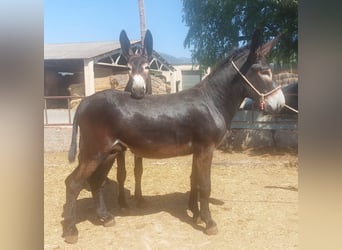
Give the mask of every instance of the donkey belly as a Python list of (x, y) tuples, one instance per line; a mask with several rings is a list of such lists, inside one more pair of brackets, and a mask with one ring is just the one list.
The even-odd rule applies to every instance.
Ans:
[(193, 149), (192, 142), (187, 142), (189, 143), (181, 144), (162, 144), (158, 143), (149, 145), (141, 146), (129, 146), (130, 150), (137, 156), (143, 157), (146, 158), (152, 158), (157, 159), (174, 157), (179, 156), (188, 155), (193, 153)]
[(167, 131), (160, 129), (160, 131), (155, 129), (153, 130), (141, 130), (145, 133), (139, 134), (141, 133), (130, 134), (132, 135), (124, 134), (121, 138), (122, 141), (127, 144), (127, 146), (135, 155), (146, 158), (167, 158), (184, 155), (192, 154), (193, 148), (193, 138), (191, 133), (184, 133), (185, 131), (180, 132), (170, 129)]

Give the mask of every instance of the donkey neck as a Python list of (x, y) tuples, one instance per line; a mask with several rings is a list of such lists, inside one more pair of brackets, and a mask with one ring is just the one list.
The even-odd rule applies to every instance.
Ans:
[[(212, 100), (215, 106), (223, 116), (228, 127), (234, 115), (238, 109), (245, 96), (244, 89), (243, 84), (242, 86), (241, 78), (237, 76), (236, 70), (232, 67), (230, 59), (223, 64), (205, 79), (204, 80), (202, 85), (210, 99)], [(245, 60), (240, 60), (239, 65), (243, 64)]]

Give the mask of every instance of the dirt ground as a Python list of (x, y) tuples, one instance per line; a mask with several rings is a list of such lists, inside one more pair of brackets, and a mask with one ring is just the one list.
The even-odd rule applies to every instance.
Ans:
[(45, 153), (44, 186), (44, 249), (181, 249), (298, 249), (298, 155), (294, 152), (262, 152), (250, 151), (227, 153), (217, 150), (214, 155), (212, 167), (212, 190), (210, 202), (212, 217), (216, 221), (219, 231), (217, 235), (209, 236), (203, 233), (202, 227), (193, 225), (190, 214), (187, 210), (188, 193), (190, 186), (191, 156), (173, 158), (164, 160), (144, 159), (144, 170), (142, 182), (142, 188), (146, 203), (145, 208), (137, 208), (132, 197), (134, 191), (133, 158), (130, 152), (126, 153), (127, 178), (125, 187), (131, 209), (129, 214), (121, 214), (117, 203), (116, 162), (109, 174), (110, 181), (106, 185), (106, 202), (109, 209), (115, 216), (116, 224), (112, 227), (104, 227), (96, 222), (94, 207), (90, 192), (84, 189), (79, 196), (77, 205), (79, 218), (77, 226), (79, 231), (79, 241), (73, 245), (66, 244), (62, 237), (61, 216), (63, 205), (65, 201), (65, 189), (64, 180), (77, 163), (69, 164), (67, 160), (67, 152), (57, 153)]

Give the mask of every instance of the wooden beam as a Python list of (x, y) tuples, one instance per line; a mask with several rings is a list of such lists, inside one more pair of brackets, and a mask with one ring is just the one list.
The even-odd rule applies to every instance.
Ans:
[(119, 65), (118, 64), (118, 63), (122, 55), (122, 53), (120, 53), (117, 57), (115, 61), (115, 64)]
[(92, 59), (84, 59), (84, 77), (85, 83), (84, 81), (85, 87), (85, 95), (87, 96), (91, 95), (95, 93), (95, 89), (94, 72), (94, 60)]
[(175, 93), (177, 92), (176, 89), (176, 84), (174, 72), (170, 71), (169, 70), (170, 74), (170, 81), (171, 89), (171, 93)]
[(95, 64), (98, 65), (107, 66), (111, 67), (122, 68), (128, 69), (128, 67), (126, 65), (114, 64), (99, 62)]

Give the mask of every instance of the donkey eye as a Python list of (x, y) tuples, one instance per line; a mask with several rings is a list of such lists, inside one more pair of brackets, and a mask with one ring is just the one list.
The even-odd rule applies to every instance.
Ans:
[(266, 76), (271, 78), (272, 74), (270, 69), (263, 69), (265, 70), (261, 70), (260, 73), (261, 75)]
[(149, 66), (145, 66), (144, 68), (145, 70), (149, 70), (151, 68)]
[(272, 81), (272, 72), (270, 68), (265, 68), (265, 67), (261, 69), (258, 72), (258, 74), (261, 78), (262, 79), (265, 81), (270, 82)]

